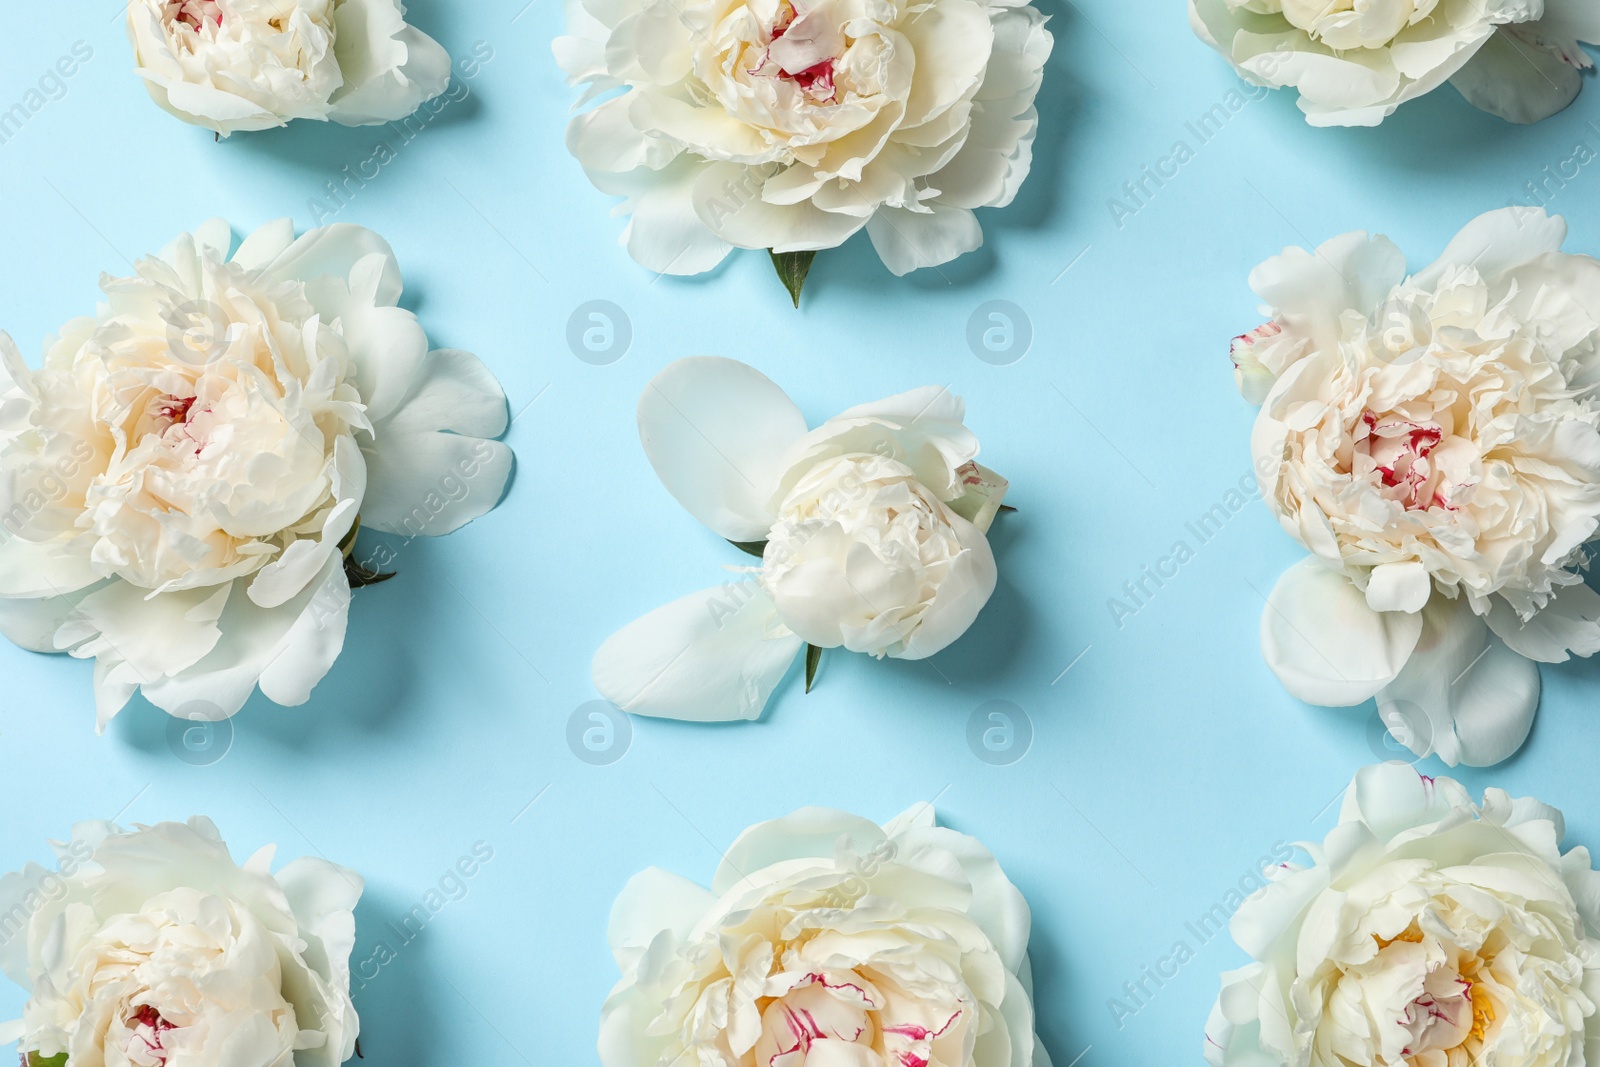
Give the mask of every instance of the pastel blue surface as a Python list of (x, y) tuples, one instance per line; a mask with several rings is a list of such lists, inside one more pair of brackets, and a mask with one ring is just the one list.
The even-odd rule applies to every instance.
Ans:
[[(631, 873), (652, 863), (707, 881), (722, 850), (746, 824), (815, 803), (883, 819), (935, 797), (943, 821), (988, 843), (1032, 904), (1040, 1030), (1059, 1067), (1196, 1063), (1218, 972), (1244, 959), (1226, 938), (1199, 939), (1189, 925), (1228, 897), (1278, 842), (1324, 834), (1351, 773), (1386, 750), (1372, 709), (1315, 710), (1288, 698), (1261, 662), (1256, 633), (1265, 591), (1302, 552), (1253, 501), (1202, 544), (1188, 526), (1248, 476), (1251, 409), (1234, 392), (1227, 341), (1259, 322), (1246, 273), (1278, 249), (1365, 227), (1391, 234), (1421, 266), (1474, 214), (1530, 198), (1524, 184), (1566, 168), (1551, 204), (1572, 222), (1571, 250), (1600, 253), (1600, 167), (1571, 164), (1578, 143), (1600, 150), (1600, 85), (1544, 125), (1518, 129), (1472, 110), (1446, 87), (1373, 130), (1312, 130), (1284, 94), (1246, 101), (1226, 64), (1192, 37), (1179, 4), (1139, 0), (1044, 0), (1057, 41), (1042, 97), (1037, 166), (1015, 207), (981, 214), (988, 243), (962, 262), (895, 280), (861, 239), (817, 259), (802, 312), (791, 310), (764, 254), (740, 254), (708, 278), (656, 278), (633, 264), (615, 242), (622, 226), (562, 147), (570, 93), (549, 54), (562, 20), (557, 0), (416, 0), (411, 17), (460, 59), (493, 51), (459, 99), (406, 144), (392, 130), (310, 125), (219, 142), (156, 109), (134, 75), (115, 0), (86, 0), (79, 10), (0, 5), (0, 112), (21, 101), (80, 40), (94, 56), (0, 145), (0, 321), (31, 357), (59, 324), (96, 306), (96, 280), (215, 214), (243, 233), (274, 217), (362, 222), (391, 240), (433, 343), (479, 352), (509, 392), (519, 473), (502, 507), (452, 537), (399, 546), (395, 581), (357, 593), (345, 653), (307, 706), (283, 710), (257, 697), (232, 723), (226, 756), (181, 759), (166, 716), (138, 699), (97, 739), (87, 663), (0, 648), (0, 725), (9, 797), (0, 827), (0, 870), (22, 865), (83, 817), (145, 822), (211, 814), (241, 858), (268, 841), (354, 866), (368, 878), (356, 956), (367, 1063), (593, 1064), (596, 1017), (616, 974), (603, 939), (609, 903)], [(1011, 478), (1014, 505), (994, 531), (1000, 590), (967, 638), (926, 664), (830, 655), (811, 696), (792, 673), (760, 724), (706, 727), (640, 720), (620, 761), (592, 766), (568, 748), (568, 720), (593, 694), (588, 659), (607, 634), (642, 612), (718, 580), (743, 558), (693, 521), (659, 485), (639, 448), (632, 410), (642, 385), (671, 360), (694, 353), (749, 360), (790, 391), (813, 420), (919, 384), (945, 384), (966, 397), (986, 463)], [(1507, 765), (1458, 777), (1536, 795), (1567, 810), (1572, 840), (1600, 847), (1595, 663), (1545, 668), (1545, 700), (1528, 747)], [(969, 317), (993, 299), (1017, 304), (1031, 323), (1031, 349), (1010, 366), (981, 361), (967, 343)], [(614, 302), (631, 323), (631, 347), (610, 366), (581, 361), (568, 346), (568, 317), (591, 300)], [(968, 747), (969, 721), (990, 700), (1020, 707), (1035, 734), (1024, 759), (996, 767)], [(495, 857), (406, 945), (391, 930), (478, 841)], [(1181, 540), (1195, 557), (1119, 626), (1106, 603)], [(1182, 143), (1191, 155), (1135, 212), (1115, 221), (1107, 202)], [(396, 153), (335, 216), (324, 186), (372, 159), (383, 141)], [(1123, 990), (1149, 967), (1171, 974), (1136, 1003)], [(1204, 142), (1189, 125), (1219, 102), (1228, 116)], [(1162, 962), (1182, 940), (1195, 956), (1179, 969)], [(13, 1017), (24, 997), (7, 988), (0, 1016)]]

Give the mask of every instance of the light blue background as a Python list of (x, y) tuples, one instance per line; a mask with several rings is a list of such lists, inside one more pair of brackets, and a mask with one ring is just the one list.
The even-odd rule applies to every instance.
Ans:
[[(764, 254), (739, 254), (711, 277), (654, 279), (616, 246), (621, 226), (562, 147), (570, 93), (549, 54), (562, 20), (557, 0), (416, 0), (412, 19), (460, 58), (484, 41), (495, 56), (454, 103), (339, 214), (389, 238), (433, 343), (479, 352), (509, 392), (519, 473), (502, 507), (450, 538), (404, 546), (393, 582), (357, 593), (345, 653), (307, 706), (284, 710), (257, 698), (235, 719), (231, 752), (209, 767), (176, 759), (162, 714), (138, 699), (97, 739), (86, 663), (0, 648), (0, 735), (8, 784), (0, 869), (47, 857), (45, 842), (88, 816), (146, 822), (209, 813), (240, 856), (275, 840), (286, 857), (318, 851), (366, 874), (357, 961), (479, 841), (495, 856), (415, 941), (355, 993), (368, 1063), (593, 1064), (596, 1015), (616, 974), (602, 938), (610, 902), (631, 872), (655, 863), (704, 881), (742, 827), (810, 803), (882, 818), (936, 796), (943, 821), (988, 843), (1033, 905), (1039, 1028), (1059, 1067), (1196, 1062), (1218, 972), (1244, 959), (1225, 938), (1202, 944), (1184, 926), (1220, 902), (1277, 842), (1325, 833), (1349, 774), (1381, 752), (1372, 709), (1314, 710), (1288, 698), (1261, 662), (1255, 634), (1265, 591), (1301, 553), (1258, 502), (1241, 511), (1135, 616), (1115, 626), (1106, 601), (1163, 555), (1247, 473), (1251, 409), (1234, 392), (1228, 340), (1259, 322), (1246, 273), (1276, 250), (1363, 227), (1390, 233), (1421, 266), (1474, 214), (1527, 198), (1523, 186), (1600, 139), (1600, 86), (1538, 128), (1514, 128), (1470, 109), (1447, 87), (1372, 130), (1312, 130), (1283, 93), (1250, 103), (1203, 146), (1185, 126), (1241, 84), (1192, 36), (1178, 3), (1046, 0), (1057, 42), (1042, 94), (1037, 164), (1016, 206), (982, 214), (987, 245), (956, 264), (895, 280), (861, 239), (818, 257), (802, 312), (791, 311)], [(761, 723), (710, 728), (641, 720), (621, 762), (591, 767), (568, 750), (567, 718), (593, 696), (587, 664), (602, 639), (637, 614), (715, 581), (742, 558), (697, 524), (661, 489), (638, 446), (632, 411), (642, 385), (672, 359), (701, 352), (743, 358), (770, 374), (818, 421), (850, 405), (926, 383), (966, 395), (986, 463), (1010, 477), (1014, 505), (992, 534), (1002, 570), (999, 591), (968, 637), (929, 663), (882, 663), (834, 653), (809, 697), (792, 674)], [(312, 124), (219, 142), (156, 109), (134, 75), (115, 0), (59, 6), (0, 0), (0, 111), (82, 39), (95, 57), (0, 150), (0, 320), (34, 361), (47, 334), (96, 305), (96, 279), (215, 214), (241, 233), (283, 214), (312, 226), (311, 198), (393, 133)], [(1537, 795), (1567, 810), (1571, 840), (1600, 847), (1594, 664), (1545, 668), (1545, 700), (1526, 750), (1506, 766), (1460, 777)], [(1013, 701), (1031, 718), (1037, 737), (1020, 763), (990, 767), (968, 749), (968, 717), (989, 700)], [(1032, 321), (1032, 350), (1009, 367), (980, 362), (965, 340), (969, 315), (995, 298), (1020, 305)], [(634, 342), (613, 366), (580, 362), (566, 343), (568, 315), (594, 298), (625, 308)], [(1600, 253), (1600, 165), (1589, 165), (1553, 200), (1572, 222), (1571, 250)], [(1195, 157), (1119, 228), (1106, 202), (1182, 139)], [(1106, 1003), (1182, 939), (1197, 955), (1119, 1027)], [(11, 1017), (24, 998), (7, 989), (0, 1013)]]

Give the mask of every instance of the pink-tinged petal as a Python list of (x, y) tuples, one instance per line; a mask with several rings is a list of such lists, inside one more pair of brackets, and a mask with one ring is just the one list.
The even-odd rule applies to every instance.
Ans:
[(1423, 628), (1421, 613), (1373, 612), (1362, 593), (1343, 575), (1332, 570), (1315, 557), (1309, 557), (1287, 570), (1275, 585), (1263, 614), (1261, 632), (1263, 653), (1269, 666), (1292, 695), (1311, 704), (1326, 706), (1351, 706), (1371, 698), (1401, 672)]
[(672, 363), (645, 387), (638, 405), (638, 426), (646, 454), (666, 489), (696, 518), (725, 539), (741, 542), (765, 540), (776, 517), (771, 498), (778, 484), (785, 452), (807, 432), (804, 417), (782, 389), (755, 369), (735, 360), (700, 356)]
[(758, 718), (804, 643), (779, 625), (771, 599), (754, 581), (733, 583), (692, 594), (643, 616), (608, 638), (595, 655), (592, 667), (594, 684), (601, 695), (626, 713), (698, 721), (723, 721)]
[[(1452, 780), (1426, 777), (1404, 763), (1389, 761), (1364, 767), (1355, 774), (1341, 804), (1340, 824), (1357, 823), (1367, 828), (1378, 841), (1386, 842), (1411, 829), (1436, 822), (1455, 807), (1470, 807), (1471, 801), (1464, 788)], [(1328, 866), (1319, 864), (1316, 869), (1328, 873)]]
[(1524, 620), (1501, 598), (1493, 597), (1487, 623), (1496, 635), (1515, 652), (1534, 661), (1555, 663), (1564, 662), (1572, 656), (1587, 657), (1600, 651), (1600, 594), (1583, 583), (1560, 588), (1548, 603), (1530, 619)]
[(1539, 701), (1540, 679), (1537, 664), (1513, 651), (1492, 634), (1483, 619), (1474, 614), (1464, 597), (1453, 600), (1439, 595), (1423, 611), (1424, 629), (1403, 671), (1377, 695), (1378, 708), (1392, 734), (1420, 757), (1435, 754), (1448, 765), (1488, 766), (1503, 761), (1519, 749), (1529, 733)]

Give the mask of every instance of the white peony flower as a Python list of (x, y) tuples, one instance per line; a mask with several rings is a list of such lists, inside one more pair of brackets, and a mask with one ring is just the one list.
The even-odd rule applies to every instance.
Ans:
[(998, 574), (985, 534), (1000, 507), (1007, 483), (975, 462), (979, 444), (964, 424), (964, 403), (941, 388), (927, 387), (852, 409), (808, 432), (800, 411), (775, 383), (741, 362), (697, 357), (670, 365), (646, 389), (639, 403), (640, 434), (653, 467), (673, 496), (713, 531), (763, 559), (751, 582), (732, 583), (691, 595), (640, 618), (611, 637), (596, 654), (592, 671), (598, 690), (624, 712), (701, 720), (756, 718), (802, 648), (844, 648), (882, 658), (923, 659), (944, 649), (968, 629), (994, 590)]
[(102, 821), (75, 826), (72, 842), (56, 845), (62, 868), (59, 874), (34, 865), (0, 879), (0, 962), (7, 976), (30, 992), (21, 1020), (0, 1027), (0, 1041), (18, 1041), (24, 1061), (112, 1067), (337, 1067), (353, 1054), (360, 1025), (349, 995), (349, 959), (356, 931), (353, 910), (363, 888), (359, 874), (320, 859), (300, 858), (273, 875), (271, 845), (238, 867), (209, 819), (123, 830)]
[(1197, 35), (1228, 58), (1244, 79), (1273, 88), (1294, 86), (1309, 123), (1320, 126), (1376, 126), (1400, 105), (1450, 81), (1471, 104), (1514, 123), (1534, 123), (1570, 105), (1581, 88), (1581, 71), (1594, 65), (1578, 42), (1600, 43), (1600, 8), (1591, 0), (1189, 0), (1190, 21)]
[(282, 126), (294, 119), (332, 120), (350, 126), (376, 124), (403, 118), (446, 89), (450, 76), (450, 58), (438, 43), (405, 22), (401, 0), (127, 0), (127, 22), (138, 72), (156, 103), (179, 118), (223, 135)]
[(724, 857), (710, 890), (654, 867), (632, 878), (613, 907), (608, 938), (623, 976), (603, 1009), (599, 1045), (602, 1067), (656, 1067), (677, 1062), (742, 1067), (1048, 1067), (1049, 1058), (1035, 1035), (1028, 947), (1030, 916), (1026, 903), (989, 852), (974, 838), (935, 826), (932, 808), (923, 804), (883, 827), (842, 812), (813, 808), (747, 829)]
[(24, 647), (93, 659), (100, 728), (140, 689), (154, 704), (187, 718), (233, 715), (256, 686), (280, 704), (302, 704), (341, 650), (351, 592), (343, 558), (358, 526), (410, 535), (447, 533), (495, 506), (509, 476), (511, 452), (493, 439), (506, 429), (505, 401), (498, 384), (474, 355), (450, 350), (433, 351), (413, 314), (396, 306), (402, 283), (392, 251), (379, 236), (353, 225), (334, 225), (296, 237), (287, 219), (261, 228), (230, 255), (230, 228), (215, 220), (137, 265), (135, 277), (102, 279), (107, 302), (95, 317), (74, 320), (49, 344), (42, 369), (31, 373), (8, 338), (0, 336), (0, 632)]
[(1541, 686), (1535, 661), (1556, 662), (1600, 651), (1600, 596), (1583, 583), (1584, 549), (1600, 522), (1600, 290), (1600, 261), (1560, 252), (1566, 223), (1536, 210), (1506, 208), (1469, 223), (1433, 265), (1408, 277), (1404, 256), (1388, 239), (1357, 232), (1333, 239), (1312, 254), (1295, 248), (1258, 266), (1250, 279), (1274, 320), (1234, 342), (1234, 362), (1245, 394), (1263, 403), (1251, 441), (1266, 500), (1285, 528), (1314, 554), (1279, 580), (1263, 618), (1262, 642), (1267, 661), (1294, 696), (1321, 705), (1356, 705), (1374, 696), (1392, 732), (1421, 756), (1436, 752), (1447, 764), (1491, 765), (1518, 749), (1530, 729)]
[(983, 242), (973, 209), (1010, 204), (1028, 171), (1037, 123), (1034, 101), (1053, 42), (1041, 13), (1017, 0), (744, 0), (735, 3), (673, 0), (569, 1), (570, 35), (555, 41), (555, 54), (573, 83), (590, 86), (581, 103), (624, 87), (572, 121), (568, 145), (599, 190), (627, 198), (620, 210), (632, 216), (623, 240), (635, 260), (658, 273), (693, 274), (713, 268), (734, 247), (798, 254), (837, 246), (864, 227), (885, 264), (897, 275), (949, 261)]
[(1269, 868), (1270, 887), (1243, 904), (1230, 922), (1234, 939), (1257, 961), (1222, 976), (1222, 991), (1206, 1029), (1205, 1057), (1213, 1067), (1346, 1067), (1355, 1063), (1387, 1067), (1571, 1067), (1592, 1062), (1600, 1031), (1595, 1009), (1600, 997), (1600, 879), (1583, 847), (1561, 854), (1562, 813), (1531, 798), (1513, 799), (1499, 789), (1487, 789), (1480, 808), (1453, 779), (1422, 777), (1401, 763), (1363, 768), (1346, 793), (1339, 824), (1322, 844), (1303, 844), (1313, 863)]

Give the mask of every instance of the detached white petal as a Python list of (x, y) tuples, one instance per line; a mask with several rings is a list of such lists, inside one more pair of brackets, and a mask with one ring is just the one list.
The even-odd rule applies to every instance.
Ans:
[(1404, 670), (1377, 695), (1378, 710), (1393, 735), (1419, 756), (1435, 754), (1448, 765), (1490, 766), (1507, 758), (1520, 748), (1530, 731), (1539, 701), (1540, 681), (1538, 666), (1502, 643), (1464, 601), (1436, 596), (1424, 612), (1424, 630)]
[(1262, 617), (1261, 636), (1263, 653), (1269, 666), (1292, 695), (1309, 703), (1327, 706), (1352, 706), (1368, 700), (1396, 678), (1404, 668), (1420, 636), (1423, 626), (1421, 613), (1372, 611), (1363, 595), (1343, 576), (1312, 556), (1286, 570), (1275, 586)]
[(770, 502), (778, 486), (783, 455), (807, 430), (804, 417), (782, 389), (753, 368), (733, 360), (709, 356), (676, 361), (646, 386), (638, 405), (639, 432), (649, 461), (666, 488), (692, 515), (722, 537), (737, 542), (764, 541), (776, 515)]
[(643, 616), (608, 638), (594, 656), (592, 671), (595, 688), (622, 711), (633, 714), (700, 721), (756, 720), (802, 647), (803, 641), (781, 625), (770, 597), (755, 582), (739, 582), (694, 593)]

